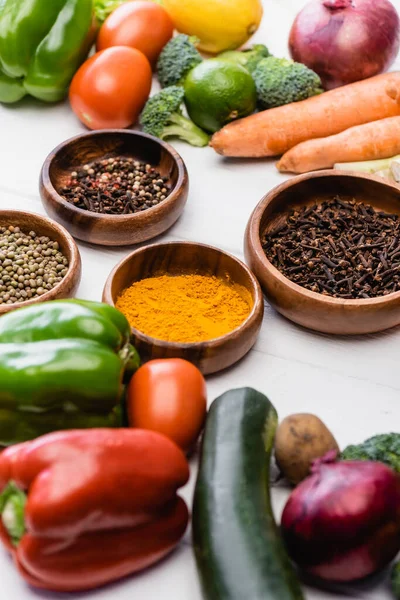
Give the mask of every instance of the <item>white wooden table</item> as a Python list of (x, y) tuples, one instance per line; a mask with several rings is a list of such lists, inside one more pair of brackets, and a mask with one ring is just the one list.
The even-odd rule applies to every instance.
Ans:
[[(254, 349), (238, 364), (223, 374), (208, 377), (209, 402), (229, 388), (252, 386), (266, 394), (274, 403), (281, 418), (293, 412), (312, 412), (322, 418), (335, 434), (341, 446), (358, 442), (374, 434), (399, 429), (400, 413), (400, 330), (394, 329), (381, 334), (354, 338), (332, 337), (304, 330), (281, 317), (267, 303), (262, 330)], [(189, 240), (212, 244), (243, 258), (243, 234), (251, 211), (265, 193), (284, 179), (274, 167), (274, 161), (227, 161), (216, 155), (212, 149), (198, 149), (177, 141), (175, 146), (186, 162), (190, 179), (189, 201), (181, 220), (161, 239), (166, 240)], [(0, 105), (0, 208), (12, 208), (45, 214), (38, 193), (38, 176), (44, 158), (58, 143), (85, 130), (68, 107), (68, 103), (51, 106), (28, 100), (8, 108)], [(88, 594), (60, 595), (34, 591), (21, 580), (5, 552), (0, 547), (0, 600), (55, 600), (61, 598), (100, 600), (200, 600), (201, 596), (188, 531), (183, 542), (173, 555), (152, 569), (114, 585)], [(288, 32), (295, 15), (304, 4), (303, 0), (265, 0), (264, 22), (253, 40), (265, 43), (275, 55), (287, 55)], [(100, 300), (104, 283), (112, 267), (129, 252), (131, 248), (111, 249), (79, 243), (83, 264), (83, 275), (78, 297)], [(386, 581), (380, 578), (373, 584), (348, 591), (351, 598), (375, 600), (390, 600)], [(307, 600), (327, 600), (341, 597), (339, 594), (306, 588)], [(274, 508), (278, 519), (287, 496), (287, 489), (281, 488), (273, 491)], [(182, 491), (185, 498), (190, 504), (196, 475), (196, 460), (191, 461), (191, 481)], [(400, 0), (392, 0), (400, 10)]]

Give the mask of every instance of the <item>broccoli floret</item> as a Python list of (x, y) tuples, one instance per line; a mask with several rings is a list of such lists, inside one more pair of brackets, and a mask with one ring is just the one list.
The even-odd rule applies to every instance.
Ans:
[(167, 43), (160, 55), (157, 64), (157, 70), (158, 78), (162, 87), (182, 84), (188, 72), (203, 60), (196, 47), (199, 40), (195, 37), (190, 37), (184, 34), (179, 34)]
[(258, 104), (262, 110), (280, 106), (294, 102), (304, 100), (310, 97), (323, 92), (319, 76), (313, 71), (304, 65), (287, 59), (276, 58), (271, 56), (260, 61), (252, 73), (257, 88)]
[[(95, 16), (98, 21), (101, 25), (112, 12), (127, 0), (94, 0), (93, 8)], [(0, 5), (2, 1), (0, 0)]]
[(261, 44), (254, 45), (249, 51), (244, 50), (246, 51), (242, 52), (247, 55), (247, 58), (245, 67), (252, 73), (259, 63), (263, 58), (271, 57), (272, 56), (267, 47)]
[(262, 59), (271, 56), (270, 52), (266, 46), (262, 44), (256, 44), (250, 48), (242, 51), (226, 51), (217, 56), (218, 60), (221, 60), (241, 65), (251, 73)]
[(178, 86), (171, 86), (166, 88), (148, 100), (140, 117), (140, 121), (144, 132), (162, 139), (174, 136), (181, 138), (194, 146), (206, 146), (209, 141), (209, 136), (189, 119), (182, 115), (181, 111), (181, 107), (184, 97), (184, 89)]
[(389, 433), (374, 436), (368, 439), (364, 442), (358, 445), (351, 445), (344, 449), (341, 455), (341, 460), (369, 460), (382, 462), (396, 471), (400, 473), (400, 433)]
[(394, 564), (394, 565), (391, 572), (391, 586), (392, 592), (394, 596), (396, 599), (400, 599), (400, 562), (398, 562)]

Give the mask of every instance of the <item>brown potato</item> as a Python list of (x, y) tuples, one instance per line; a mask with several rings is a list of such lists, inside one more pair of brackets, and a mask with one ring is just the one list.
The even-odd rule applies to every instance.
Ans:
[(316, 415), (305, 413), (300, 413), (288, 416), (281, 422), (277, 429), (275, 440), (275, 456), (277, 464), (281, 471), (291, 483), (296, 484), (303, 480), (309, 475), (309, 471), (312, 461), (323, 456), (330, 450), (337, 450), (339, 453), (339, 447), (335, 439), (332, 434), (322, 421)]

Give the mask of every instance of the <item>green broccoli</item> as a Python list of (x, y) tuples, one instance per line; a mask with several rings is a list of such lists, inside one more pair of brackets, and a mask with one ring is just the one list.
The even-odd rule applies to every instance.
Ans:
[(266, 46), (262, 44), (256, 44), (250, 48), (242, 51), (226, 51), (217, 56), (217, 59), (238, 64), (246, 68), (251, 73), (262, 59), (271, 56), (270, 52)]
[(202, 57), (196, 48), (198, 41), (197, 37), (190, 37), (184, 34), (180, 34), (170, 40), (163, 49), (159, 57), (157, 64), (157, 70), (158, 78), (162, 87), (182, 84), (188, 72), (203, 60)]
[(381, 434), (371, 437), (364, 442), (358, 445), (349, 445), (341, 454), (341, 460), (369, 460), (382, 462), (396, 471), (400, 473), (400, 433), (390, 433), (386, 434)]
[(284, 58), (277, 58), (270, 56), (259, 61), (252, 74), (256, 84), (259, 108), (263, 110), (303, 100), (323, 92), (320, 78), (316, 73), (304, 65)]
[(396, 599), (400, 599), (400, 562), (396, 562), (392, 568), (391, 575), (391, 587), (393, 594)]
[(98, 21), (101, 25), (112, 12), (127, 0), (94, 0), (93, 8), (95, 16)]
[(206, 146), (209, 141), (209, 136), (189, 119), (182, 115), (181, 111), (181, 107), (184, 97), (184, 90), (179, 86), (169, 86), (149, 99), (144, 108), (140, 118), (140, 122), (144, 132), (162, 139), (174, 136), (181, 138), (194, 146)]

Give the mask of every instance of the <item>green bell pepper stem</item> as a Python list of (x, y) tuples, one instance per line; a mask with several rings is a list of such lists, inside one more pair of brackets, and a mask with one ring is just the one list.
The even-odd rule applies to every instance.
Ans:
[(0, 102), (5, 103), (14, 103), (22, 99), (26, 95), (26, 91), (24, 87), (21, 79), (17, 79), (10, 77), (0, 70)]
[(0, 513), (3, 524), (7, 531), (14, 546), (17, 546), (26, 531), (25, 522), (25, 508), (27, 497), (25, 493), (17, 487), (13, 481), (10, 481), (0, 496)]
[(122, 391), (122, 382), (124, 366), (119, 356), (110, 349), (92, 340), (71, 339), (34, 342), (26, 344), (2, 344), (0, 356), (0, 408), (38, 414), (53, 410), (71, 414), (81, 411), (101, 415), (109, 414), (118, 402)]
[(120, 350), (126, 343), (126, 327), (122, 327), (118, 321), (120, 315), (124, 319), (123, 315), (108, 305), (102, 305), (64, 300), (58, 300), (34, 305), (9, 312), (0, 319), (0, 343), (25, 343), (56, 339), (76, 338), (93, 340), (105, 345), (116, 351)]
[(137, 371), (141, 364), (140, 357), (135, 347), (128, 343), (125, 347), (120, 350), (119, 355), (125, 366), (124, 377), (123, 382), (127, 383), (135, 372)]
[(127, 386), (124, 386), (123, 392), (121, 396), (120, 402), (118, 408), (118, 413), (120, 420), (120, 426), (123, 427), (128, 427), (130, 426), (128, 417), (127, 404)]

